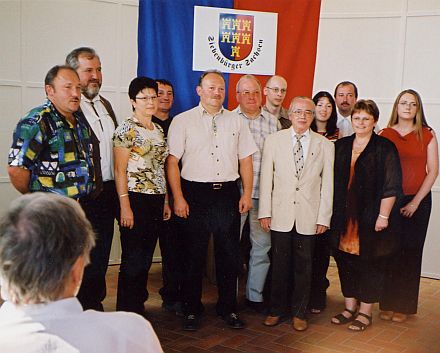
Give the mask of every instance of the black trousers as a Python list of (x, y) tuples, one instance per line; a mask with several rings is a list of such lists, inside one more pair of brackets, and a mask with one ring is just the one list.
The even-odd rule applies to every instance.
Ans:
[[(390, 258), (387, 264), (385, 284), (380, 305), (381, 310), (393, 311), (410, 315), (417, 313), (419, 291), (422, 259), (423, 250), (431, 211), (432, 200), (430, 192), (422, 201), (416, 211), (411, 218), (401, 216), (402, 227), (401, 240), (401, 246), (398, 252)], [(402, 205), (405, 205), (413, 199), (414, 195), (404, 196)]]
[(88, 197), (80, 198), (80, 203), (96, 234), (96, 245), (92, 250), (90, 256), (91, 263), (85, 269), (80, 290), (77, 297), (85, 310), (91, 309), (103, 311), (102, 302), (106, 295), (106, 284), (105, 277), (108, 265), (114, 230), (114, 223), (118, 216), (119, 210), (119, 202), (114, 181), (108, 181), (103, 183), (103, 190), (95, 200)]
[(295, 226), (290, 232), (285, 232), (271, 231), (272, 255), (271, 304), (271, 315), (280, 316), (290, 313), (295, 317), (305, 320), (307, 307), (309, 300), (311, 284), (312, 264), (312, 259), (316, 236), (312, 235), (302, 235), (297, 233)]
[(337, 263), (342, 292), (344, 297), (355, 298), (364, 303), (374, 303), (379, 301), (382, 292), (384, 276), (385, 258), (374, 258), (366, 259), (358, 255), (354, 255), (338, 250), (335, 253), (335, 259)]
[(153, 195), (134, 192), (129, 192), (130, 203), (134, 216), (134, 227), (131, 229), (124, 227), (120, 227), (122, 252), (118, 283), (116, 310), (121, 311), (130, 311), (140, 314), (144, 314), (144, 303), (148, 298), (147, 284), (148, 276), (148, 272), (151, 266), (153, 256), (161, 224), (163, 220), (164, 195)]
[(162, 259), (162, 273), (163, 285), (159, 292), (164, 303), (173, 304), (177, 302), (181, 302), (181, 289), (183, 281), (184, 271), (183, 267), (184, 253), (184, 244), (182, 235), (179, 230), (179, 226), (177, 216), (173, 215), (171, 219), (167, 221), (163, 221), (160, 228), (159, 241)]
[(312, 273), (311, 291), (310, 293), (309, 308), (323, 310), (326, 306), (326, 291), (330, 284), (330, 283), (326, 276), (329, 265), (330, 255), (330, 231), (326, 231), (325, 233), (316, 236), (315, 246), (313, 254)]
[(222, 183), (221, 187), (217, 184), (190, 182), (182, 179), (182, 188), (184, 196), (189, 205), (189, 218), (181, 219), (185, 248), (185, 274), (182, 291), (185, 313), (200, 314), (204, 308), (201, 303), (202, 289), (202, 279), (205, 271), (208, 242), (211, 234), (213, 235), (215, 256), (216, 272), (218, 291), (217, 314), (225, 315), (236, 311), (237, 280), (241, 265), (239, 241), (240, 233), (240, 216), (238, 208), (240, 193), (236, 182)]

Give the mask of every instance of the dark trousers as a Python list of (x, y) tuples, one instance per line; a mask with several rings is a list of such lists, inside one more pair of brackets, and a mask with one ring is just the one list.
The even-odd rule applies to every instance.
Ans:
[[(385, 284), (380, 305), (381, 310), (393, 311), (410, 315), (417, 313), (422, 257), (432, 205), (431, 192), (422, 201), (416, 211), (411, 218), (401, 216), (402, 227), (401, 240), (401, 246), (398, 252), (389, 259), (387, 266)], [(404, 197), (402, 205), (405, 205), (412, 200), (414, 195)]]
[(379, 301), (381, 295), (383, 284), (385, 259), (381, 258), (374, 258), (366, 259), (358, 255), (354, 255), (338, 250), (335, 253), (335, 254), (343, 296), (347, 298), (355, 298), (364, 303), (374, 303)]
[(181, 220), (185, 246), (185, 267), (186, 273), (184, 279), (182, 291), (185, 313), (199, 314), (204, 309), (201, 304), (202, 288), (202, 279), (205, 271), (208, 242), (211, 234), (213, 235), (218, 293), (217, 314), (225, 315), (236, 311), (237, 280), (241, 265), (239, 241), (240, 233), (240, 216), (238, 208), (240, 193), (236, 182), (222, 183), (221, 188), (214, 190), (216, 184), (191, 182), (182, 179), (182, 188), (184, 196), (189, 205), (189, 217)]
[(129, 192), (130, 203), (134, 216), (134, 227), (131, 229), (124, 227), (120, 227), (122, 252), (118, 283), (116, 310), (129, 311), (140, 314), (144, 314), (144, 303), (148, 298), (147, 284), (148, 276), (148, 272), (150, 268), (160, 228), (163, 218), (164, 195), (153, 195), (134, 192)]
[(119, 210), (119, 202), (114, 181), (108, 181), (103, 183), (103, 190), (94, 200), (88, 197), (80, 199), (80, 203), (96, 234), (96, 245), (92, 250), (90, 256), (90, 263), (85, 269), (81, 287), (77, 297), (85, 310), (91, 309), (103, 311), (102, 302), (106, 295), (106, 284), (105, 277), (108, 265), (114, 230), (114, 223), (118, 216)]
[(184, 274), (183, 263), (184, 256), (182, 235), (179, 230), (179, 226), (177, 216), (173, 215), (171, 219), (167, 221), (163, 221), (160, 228), (159, 241), (162, 259), (162, 272), (163, 286), (159, 291), (160, 294), (164, 303), (173, 304), (177, 302), (181, 302), (181, 288)]
[(328, 231), (320, 235), (316, 236), (315, 248), (313, 253), (312, 274), (311, 290), (310, 293), (309, 308), (323, 310), (326, 306), (326, 291), (330, 284), (330, 283), (326, 276), (329, 265), (330, 255), (330, 232)]
[(307, 306), (309, 301), (311, 281), (312, 265), (312, 259), (316, 236), (312, 235), (302, 235), (297, 233), (295, 227), (289, 232), (285, 232), (271, 231), (272, 255), (271, 309), (271, 315), (280, 316), (290, 313), (295, 317), (305, 320)]

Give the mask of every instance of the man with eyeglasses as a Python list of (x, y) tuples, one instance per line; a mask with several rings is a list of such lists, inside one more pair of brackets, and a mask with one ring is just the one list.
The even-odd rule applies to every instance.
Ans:
[(103, 311), (102, 302), (106, 295), (106, 284), (105, 277), (108, 265), (114, 230), (114, 223), (118, 215), (119, 204), (114, 179), (114, 169), (112, 139), (117, 123), (116, 117), (111, 105), (99, 92), (102, 85), (102, 69), (100, 59), (94, 49), (87, 47), (80, 47), (69, 53), (66, 58), (66, 64), (73, 68), (79, 75), (81, 87), (81, 99), (80, 108), (92, 130), (94, 135), (94, 148), (95, 156), (94, 160), (96, 177), (96, 191), (91, 195), (81, 199), (80, 203), (93, 227), (97, 237), (96, 245), (91, 252), (91, 263), (86, 267), (78, 297), (84, 309), (91, 309)]
[[(184, 309), (183, 330), (192, 331), (199, 329), (199, 318), (204, 309), (201, 302), (202, 290), (202, 280), (205, 268), (208, 242), (212, 233), (214, 242), (218, 295), (216, 308), (217, 314), (223, 317), (228, 327), (241, 330), (244, 326), (237, 313), (237, 279), (241, 266), (239, 246), (240, 230), (240, 214), (246, 213), (252, 206), (251, 196), (252, 190), (252, 155), (257, 149), (249, 130), (237, 113), (228, 111), (222, 107), (225, 96), (225, 81), (220, 71), (207, 71), (202, 74), (196, 89), (201, 103), (196, 107), (178, 115), (172, 121), (168, 135), (169, 150), (170, 154), (167, 160), (167, 173), (174, 199), (174, 212), (181, 222), (186, 264), (182, 290)], [(241, 196), (237, 183), (238, 177), (242, 180), (243, 192)], [(180, 171), (179, 161), (183, 163)]]
[[(289, 110), (289, 118), (292, 123), (292, 127), (268, 136), (265, 141), (260, 178), (259, 218), (262, 228), (271, 232), (272, 250), (272, 272), (270, 312), (263, 324), (267, 326), (274, 326), (280, 323), (286, 315), (292, 315), (292, 327), (298, 331), (307, 330), (306, 311), (310, 293), (312, 266), (312, 260), (315, 238), (328, 229), (332, 213), (333, 191), (333, 173), (334, 145), (324, 137), (312, 131), (310, 125), (314, 118), (315, 104), (309, 97), (297, 97), (292, 100)], [(291, 282), (293, 277), (293, 287)]]
[(261, 85), (257, 78), (252, 75), (244, 75), (238, 81), (236, 87), (236, 98), (239, 105), (236, 110), (250, 130), (258, 149), (258, 151), (252, 155), (253, 169), (252, 208), (241, 216), (241, 227), (242, 233), (247, 218), (249, 222), (249, 235), (251, 247), (248, 270), (248, 277), (246, 287), (246, 301), (249, 306), (258, 312), (263, 312), (265, 309), (264, 304), (263, 291), (270, 264), (270, 261), (268, 253), (270, 249), (270, 237), (260, 226), (258, 218), (259, 178), (260, 174), (261, 156), (263, 149), (265, 138), (269, 135), (278, 131), (278, 122), (277, 118), (266, 110), (262, 109), (261, 104), (262, 100)]
[(287, 89), (287, 81), (283, 77), (278, 75), (273, 75), (267, 82), (263, 92), (266, 97), (266, 102), (262, 109), (267, 111), (278, 118), (282, 129), (290, 128), (291, 123), (288, 117), (288, 112), (282, 105), (286, 95)]

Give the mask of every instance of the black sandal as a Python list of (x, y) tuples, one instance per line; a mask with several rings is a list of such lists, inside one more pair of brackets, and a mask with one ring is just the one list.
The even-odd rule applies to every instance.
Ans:
[[(356, 311), (355, 311), (345, 308), (344, 311), (348, 312), (352, 315), (349, 317), (344, 316), (342, 313), (341, 313), (337, 315), (332, 318), (331, 323), (337, 325), (343, 325), (353, 321), (355, 319)], [(339, 320), (337, 321), (339, 322), (334, 322), (333, 319)]]
[(356, 318), (351, 324), (348, 328), (353, 331), (363, 331), (368, 327), (372, 325), (372, 316), (370, 316), (359, 311), (358, 316), (361, 316), (367, 319), (368, 321), (368, 323), (364, 323), (359, 320)]

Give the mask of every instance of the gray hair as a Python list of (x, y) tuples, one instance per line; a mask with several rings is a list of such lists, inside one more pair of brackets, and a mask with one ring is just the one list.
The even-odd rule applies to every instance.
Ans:
[(91, 226), (78, 202), (72, 199), (57, 194), (45, 193), (33, 193), (21, 196), (11, 203), (9, 210), (4, 214), (0, 221), (0, 275), (9, 300), (16, 304), (48, 302), (59, 299), (63, 292), (66, 280), (75, 262), (80, 256), (84, 256), (87, 264), (89, 260), (89, 253), (95, 242), (94, 234)]
[(239, 80), (237, 81), (236, 88), (236, 93), (240, 93), (239, 90), (240, 85), (242, 81), (246, 79), (253, 80), (257, 83), (261, 92), (261, 84), (259, 80), (253, 75), (249, 74), (244, 74), (246, 75), (241, 76)]
[(99, 59), (99, 57), (94, 49), (89, 47), (81, 47), (71, 51), (67, 56), (66, 59), (66, 65), (70, 66), (71, 67), (75, 70), (77, 70), (79, 66), (79, 62), (78, 58), (82, 55), (86, 56), (90, 60), (96, 57)]

